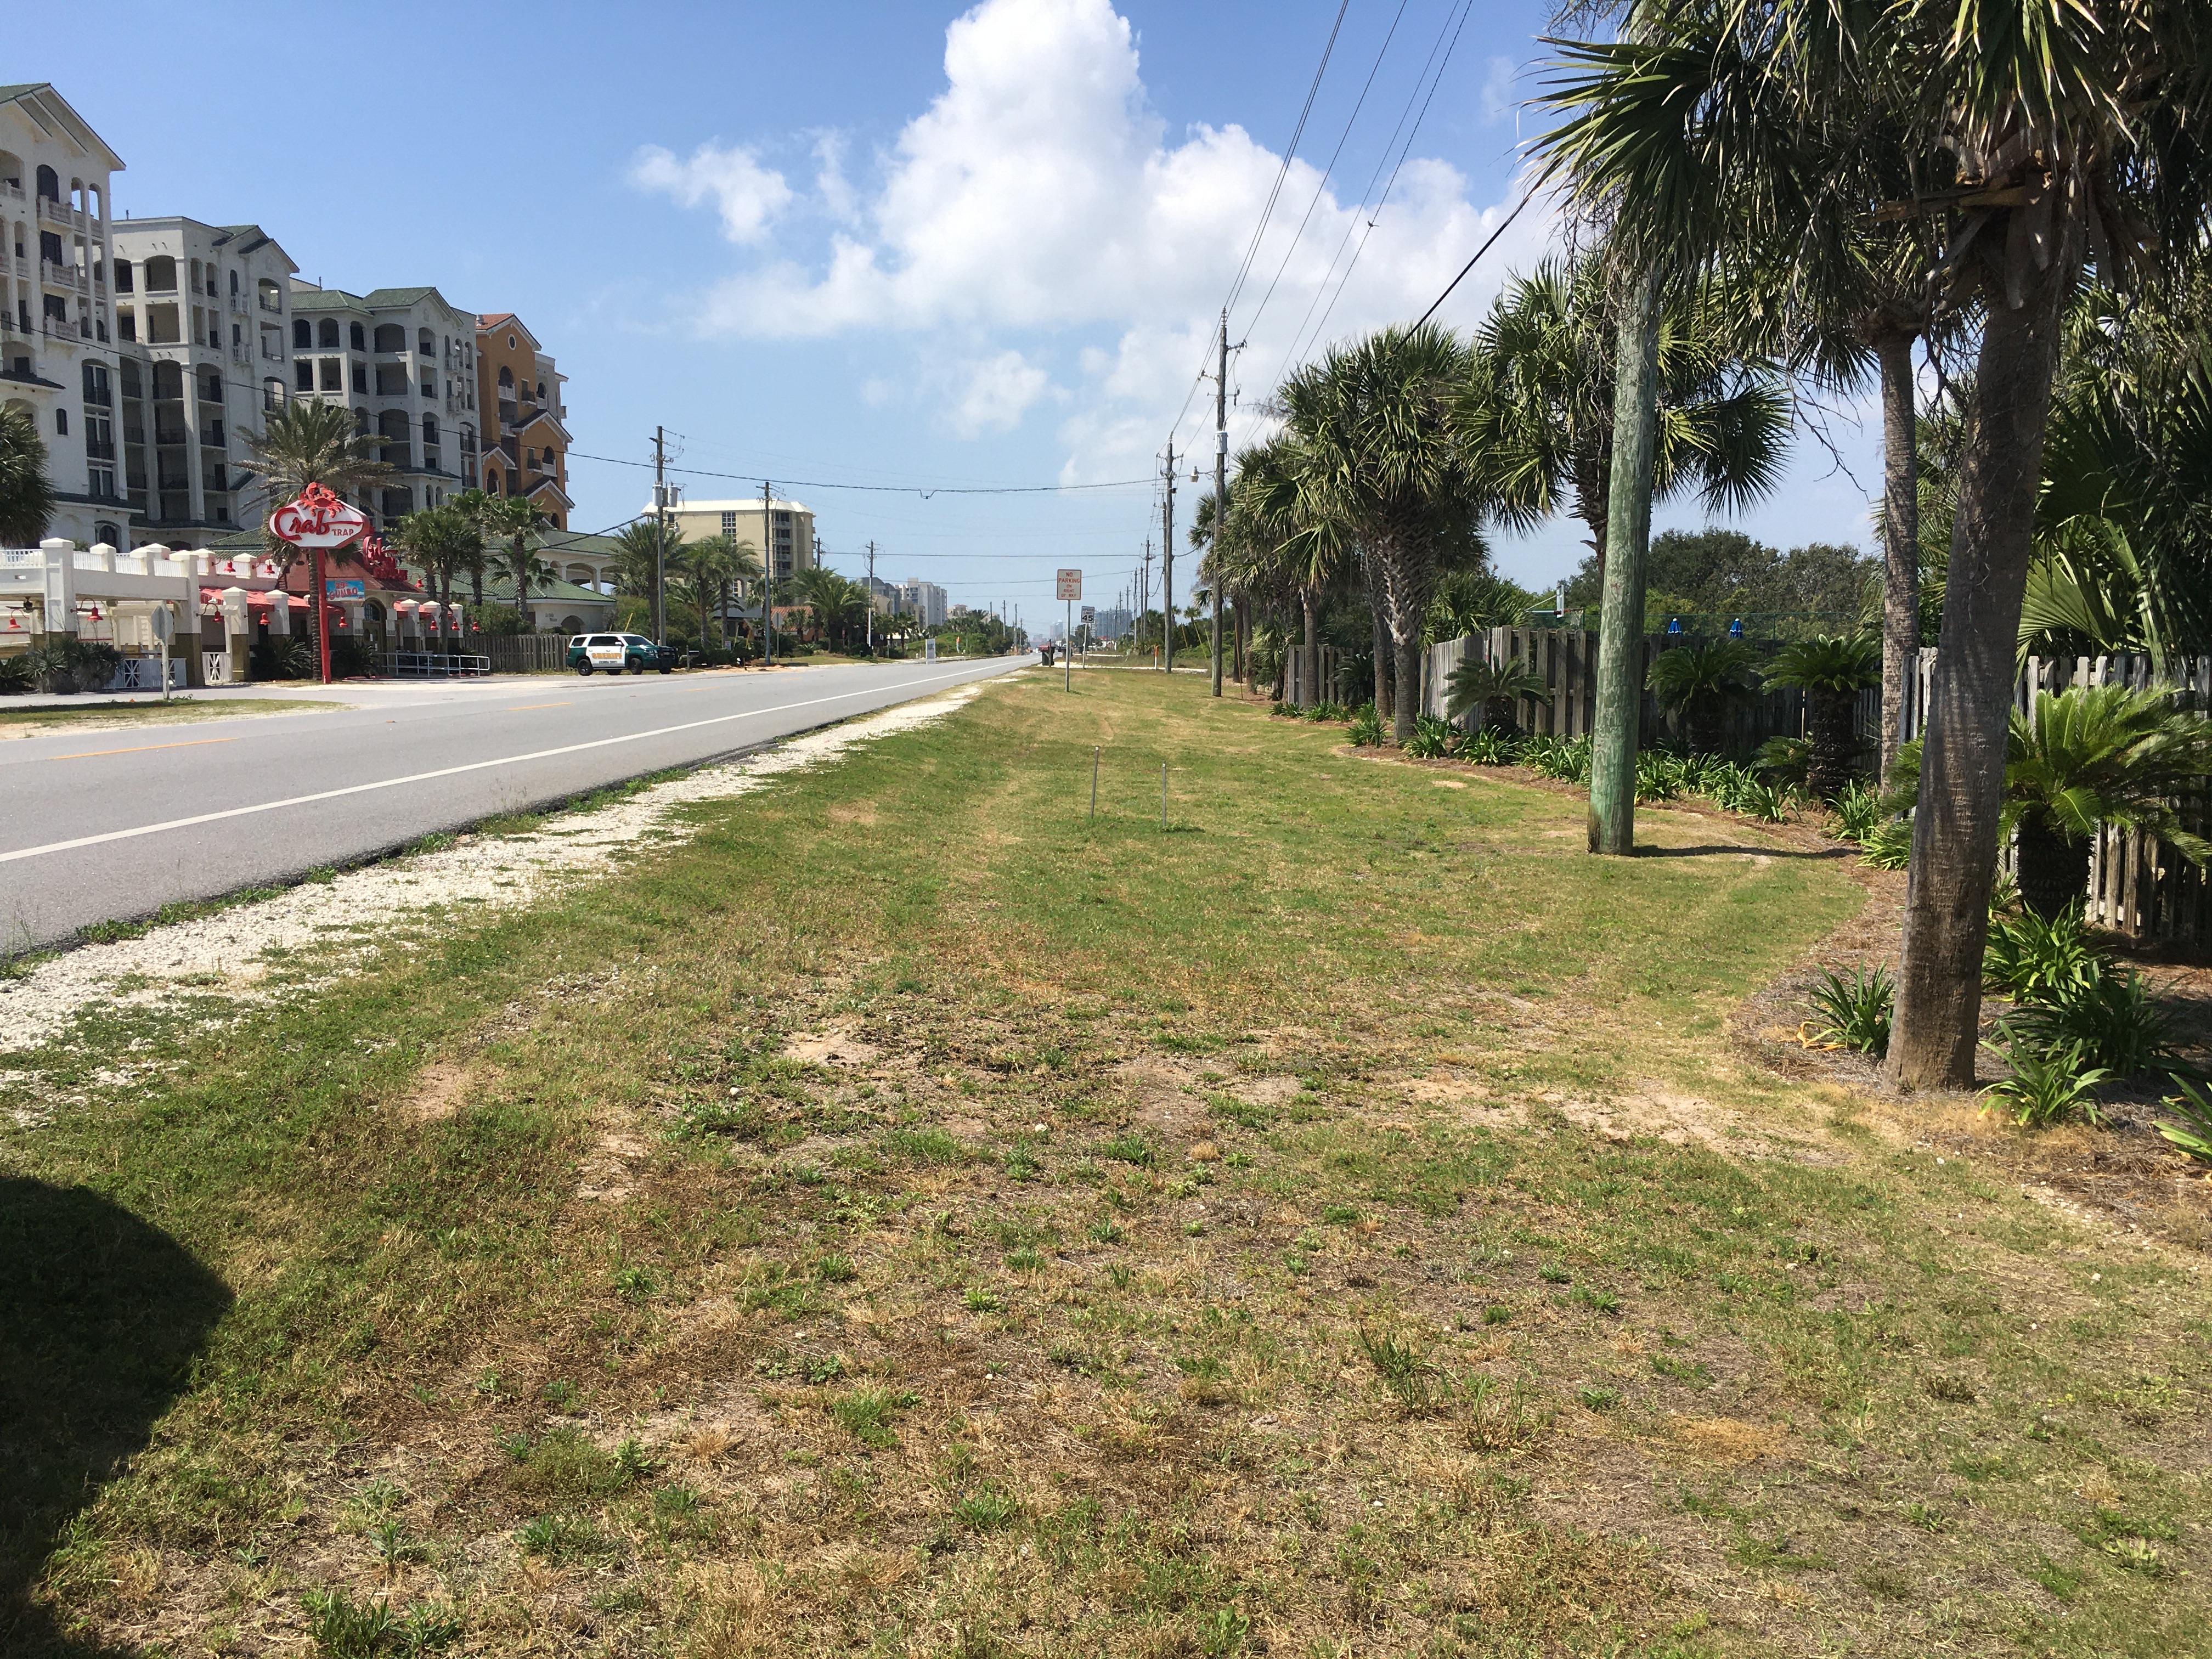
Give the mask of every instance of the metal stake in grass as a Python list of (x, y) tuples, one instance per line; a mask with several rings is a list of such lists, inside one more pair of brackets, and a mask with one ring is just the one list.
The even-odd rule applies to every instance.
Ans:
[(1091, 787), (1090, 820), (1095, 823), (1098, 778), (1100, 750), (1099, 746), (1094, 746), (1093, 768)]
[(1164, 761), (1162, 767), (1161, 822), (1161, 828), (1164, 832), (1168, 827), (1168, 764)]

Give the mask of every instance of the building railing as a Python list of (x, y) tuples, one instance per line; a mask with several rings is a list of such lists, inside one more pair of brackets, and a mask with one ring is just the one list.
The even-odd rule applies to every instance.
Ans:
[(465, 678), (487, 677), (493, 672), (489, 658), (483, 655), (404, 651), (388, 653), (384, 659), (386, 673), (394, 678)]

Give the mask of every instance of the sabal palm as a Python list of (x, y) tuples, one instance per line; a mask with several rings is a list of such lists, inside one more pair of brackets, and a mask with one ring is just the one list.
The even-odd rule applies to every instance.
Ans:
[(1523, 699), (1548, 706), (1553, 696), (1545, 678), (1522, 661), (1494, 662), (1474, 657), (1460, 664), (1447, 678), (1446, 715), (1455, 722), (1471, 711), (1480, 710), (1483, 728), (1496, 724), (1498, 712)]
[[(2090, 258), (2110, 276), (2169, 280), (2200, 252), (2212, 215), (2212, 78), (2203, 72), (2212, 11), (2207, 0), (1901, 0), (1882, 6), (1837, 6), (1826, 0), (1737, 0), (1709, 5), (1651, 0), (1633, 8), (1621, 42), (1568, 48), (1571, 82), (1559, 95), (1580, 111), (1548, 141), (1585, 203), (1609, 209), (1643, 256), (1723, 269), (1778, 257), (1800, 266), (1845, 222), (1880, 211), (1931, 221), (1947, 245), (1933, 271), (1946, 304), (1978, 309), (1981, 322), (1923, 763), (1927, 804), (1917, 815), (1890, 1073), (1905, 1087), (1971, 1085), (1978, 1042), (1980, 963), (2001, 823), (2014, 650), (2033, 546), (2035, 494), (2066, 307)], [(1917, 182), (1909, 198), (1875, 200), (1853, 156), (1855, 133)], [(1717, 19), (1714, 46), (1684, 46), (1673, 27), (1683, 16)], [(1829, 157), (1826, 172), (1806, 173), (1805, 155)]]
[[(1503, 496), (1526, 512), (1566, 511), (1581, 520), (1602, 572), (1612, 469), (1617, 303), (1599, 253), (1573, 260), (1547, 259), (1528, 276), (1511, 278), (1473, 338), (1482, 372), (1472, 378), (1462, 418), (1498, 475)], [(1744, 349), (1747, 331), (1713, 289), (1700, 287), (1663, 305), (1659, 319), (1659, 401), (1653, 493), (1660, 500), (1692, 489), (1717, 512), (1737, 512), (1773, 489), (1786, 456), (1791, 415), (1785, 384), (1765, 355)]]
[(45, 537), (55, 499), (47, 470), (47, 452), (35, 419), (27, 410), (0, 408), (0, 544), (32, 547)]
[[(357, 496), (371, 483), (395, 470), (379, 458), (380, 439), (359, 430), (355, 412), (346, 406), (294, 400), (266, 415), (261, 433), (246, 434), (249, 460), (241, 473), (259, 482), (271, 509), (296, 499), (310, 484), (319, 484), (341, 495)], [(288, 563), (298, 550), (264, 531), (271, 556)]]
[(709, 615), (715, 616), (714, 635), (717, 649), (725, 645), (719, 613), (722, 611), (732, 583), (759, 572), (758, 561), (751, 556), (750, 544), (741, 543), (733, 535), (725, 532), (681, 544), (672, 556), (669, 568), (679, 577), (696, 608), (702, 647), (708, 643)]
[(1464, 562), (1481, 546), (1480, 521), (1502, 505), (1502, 493), (1478, 465), (1481, 452), (1463, 441), (1459, 414), (1471, 368), (1467, 349), (1446, 330), (1389, 327), (1339, 348), (1293, 374), (1280, 389), (1297, 518), (1307, 525), (1328, 525), (1343, 543), (1356, 544), (1375, 575), (1370, 585), (1387, 621), (1398, 671), (1394, 734), (1401, 744), (1413, 735), (1424, 619), (1441, 565)]
[(1856, 709), (1858, 694), (1883, 682), (1883, 647), (1878, 636), (1865, 635), (1819, 637), (1786, 645), (1766, 664), (1763, 677), (1766, 685), (1804, 690), (1810, 702), (1808, 790), (1817, 799), (1833, 799), (1850, 781), (1852, 761), (1857, 750)]
[(1317, 615), (1322, 592), (1348, 568), (1353, 553), (1350, 526), (1345, 520), (1316, 509), (1317, 496), (1301, 489), (1301, 475), (1309, 463), (1297, 438), (1288, 432), (1239, 453), (1231, 497), (1231, 513), (1212, 556), (1221, 580), (1242, 592), (1289, 601), (1304, 615), (1301, 692), (1308, 703), (1317, 699), (1318, 663)]

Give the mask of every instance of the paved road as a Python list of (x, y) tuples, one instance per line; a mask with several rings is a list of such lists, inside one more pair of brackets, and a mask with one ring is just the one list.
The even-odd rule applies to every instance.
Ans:
[(659, 769), (720, 757), (805, 730), (1034, 663), (1018, 656), (987, 661), (636, 677), (520, 677), (441, 685), (389, 684), (294, 690), (353, 705), (343, 710), (65, 733), (0, 744), (0, 954), (50, 946), (94, 921), (145, 916), (167, 902), (204, 898), (387, 851), (431, 832), (548, 802)]

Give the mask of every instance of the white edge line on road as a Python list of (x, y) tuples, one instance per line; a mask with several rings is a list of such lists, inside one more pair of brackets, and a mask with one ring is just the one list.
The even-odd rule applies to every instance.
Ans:
[[(871, 689), (770, 708), (708, 718), (656, 729), (463, 764), (281, 799), (246, 805), (0, 854), (0, 864), (65, 851), (485, 769), (682, 732), (734, 720), (759, 718), (871, 696)], [(965, 670), (913, 682), (917, 685), (961, 678)]]

